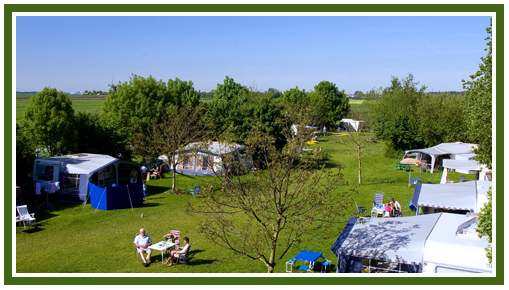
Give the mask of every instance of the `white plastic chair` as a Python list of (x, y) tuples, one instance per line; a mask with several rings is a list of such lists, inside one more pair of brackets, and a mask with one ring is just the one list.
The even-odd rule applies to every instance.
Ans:
[(26, 228), (25, 225), (28, 224), (30, 225), (33, 221), (35, 225), (35, 222), (36, 220), (34, 216), (36, 214), (32, 213), (32, 214), (29, 213), (26, 205), (21, 205), (23, 206), (18, 206), (16, 207), (19, 215), (19, 221), (23, 222), (24, 228)]

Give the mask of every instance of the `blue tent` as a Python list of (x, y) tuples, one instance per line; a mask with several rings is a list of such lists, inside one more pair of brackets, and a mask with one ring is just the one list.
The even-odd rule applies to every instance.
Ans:
[(89, 182), (90, 196), (90, 202), (92, 207), (97, 209), (104, 210), (126, 209), (129, 208), (139, 207), (143, 206), (143, 184), (139, 183), (120, 186), (114, 184), (107, 187), (100, 187)]

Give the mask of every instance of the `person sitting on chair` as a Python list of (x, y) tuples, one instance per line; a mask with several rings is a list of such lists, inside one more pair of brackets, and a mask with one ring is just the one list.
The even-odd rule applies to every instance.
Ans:
[(389, 203), (387, 203), (384, 209), (385, 209), (385, 212), (383, 217), (385, 218), (386, 217), (390, 217), (390, 215), (392, 208)]
[[(152, 242), (151, 238), (147, 235), (145, 233), (145, 229), (143, 228), (141, 229), (140, 230), (140, 234), (135, 237), (134, 243), (137, 248), (138, 253), (140, 253), (143, 263), (143, 264), (147, 268), (150, 261), (151, 250), (148, 247), (150, 246)], [(147, 254), (146, 259), (143, 254), (144, 252), (147, 253)]]
[(189, 246), (189, 239), (188, 237), (184, 237), (183, 242), (184, 240), (185, 246), (183, 247), (179, 247), (178, 249), (174, 250), (171, 251), (170, 256), (168, 259), (168, 261), (163, 264), (168, 264), (168, 267), (172, 266), (175, 258), (178, 259), (180, 255), (184, 255), (187, 253)]
[(399, 203), (400, 202), (395, 201), (394, 198), (391, 198), (390, 200), (394, 205), (394, 216), (399, 217), (403, 216), (402, 215), (402, 211), (401, 206)]

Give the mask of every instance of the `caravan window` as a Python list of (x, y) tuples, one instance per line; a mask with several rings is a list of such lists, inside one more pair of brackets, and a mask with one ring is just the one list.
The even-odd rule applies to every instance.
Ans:
[(53, 179), (53, 170), (54, 170), (53, 166), (50, 166), (38, 164), (36, 165), (35, 166), (35, 180), (40, 181), (52, 181)]

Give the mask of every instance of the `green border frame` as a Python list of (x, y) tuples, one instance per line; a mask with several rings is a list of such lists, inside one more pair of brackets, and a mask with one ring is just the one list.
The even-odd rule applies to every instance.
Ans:
[[(497, 161), (502, 161), (497, 168), (497, 191), (496, 200), (498, 205), (497, 218), (496, 255), (498, 262), (495, 277), (396, 277), (375, 277), (359, 280), (359, 277), (270, 277), (270, 275), (261, 277), (173, 277), (152, 277), (143, 280), (138, 277), (69, 277), (12, 277), (12, 224), (11, 211), (12, 195), (4, 194), (4, 285), (161, 285), (168, 284), (171, 278), (171, 284), (178, 285), (190, 284), (195, 285), (339, 285), (389, 285), (393, 284), (408, 285), (503, 285), (504, 261), (503, 235), (504, 236), (503, 190), (504, 114), (504, 4), (498, 4), (142, 4), (4, 4), (4, 11), (4, 130), (4, 153), (5, 159), (4, 170), (5, 176), (4, 193), (12, 192), (12, 161), (10, 157), (12, 152), (12, 74), (12, 13), (19, 12), (214, 12), (424, 12), (493, 12), (496, 16), (496, 73), (498, 81), (496, 89), (497, 135)], [(475, 72), (465, 72), (465, 77)]]

